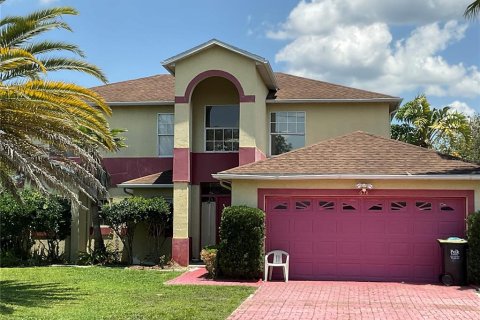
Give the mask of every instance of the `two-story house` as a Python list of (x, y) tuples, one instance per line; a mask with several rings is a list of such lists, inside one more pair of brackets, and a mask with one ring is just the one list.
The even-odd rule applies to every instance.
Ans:
[[(291, 254), (291, 278), (319, 279), (400, 280), (429, 281), (440, 272), (440, 253), (436, 239), (453, 235), (464, 236), (466, 214), (480, 209), (480, 166), (441, 155), (435, 152), (389, 139), (391, 118), (401, 102), (401, 98), (275, 72), (266, 59), (216, 40), (212, 40), (163, 61), (163, 65), (170, 73), (100, 86), (93, 89), (104, 97), (113, 109), (111, 128), (127, 128), (128, 148), (106, 156), (105, 164), (112, 178), (111, 196), (115, 198), (136, 195), (152, 196), (161, 195), (173, 201), (174, 217), (172, 258), (185, 266), (193, 258), (198, 258), (201, 247), (218, 242), (218, 227), (223, 207), (231, 204), (258, 207), (266, 212), (266, 250), (283, 249)], [(82, 232), (89, 219), (79, 216), (73, 242), (80, 249), (87, 238)]]

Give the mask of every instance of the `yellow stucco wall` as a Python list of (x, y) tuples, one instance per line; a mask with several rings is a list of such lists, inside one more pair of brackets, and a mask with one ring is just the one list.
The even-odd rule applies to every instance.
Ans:
[(183, 96), (188, 85), (193, 78), (204, 71), (211, 70), (222, 70), (233, 74), (241, 83), (246, 94), (254, 94), (257, 84), (255, 80), (256, 68), (254, 61), (245, 57), (220, 47), (215, 46), (206, 50), (176, 62), (175, 69), (175, 96)]
[[(294, 180), (290, 181), (258, 181), (234, 180), (232, 183), (232, 205), (246, 205), (254, 207), (258, 207), (258, 198), (257, 189), (261, 188), (298, 189), (355, 189), (355, 185), (361, 181), (354, 180), (310, 180), (298, 181)], [(475, 210), (480, 210), (480, 183), (477, 181), (438, 181), (432, 180), (428, 181), (420, 180), (363, 180), (360, 182), (370, 183), (377, 189), (417, 189), (422, 190), (426, 189), (437, 190), (474, 190), (475, 194)]]
[(191, 101), (192, 115), (192, 152), (205, 152), (205, 108), (209, 105), (239, 105), (239, 99), (237, 90), (233, 84), (226, 79), (218, 77), (212, 77), (205, 80), (198, 84), (193, 93)]
[(120, 149), (118, 152), (105, 154), (108, 157), (154, 157), (158, 156), (157, 143), (157, 113), (173, 113), (174, 109), (173, 105), (170, 106), (112, 106), (113, 116), (108, 120), (111, 128), (119, 128), (129, 130), (122, 135), (127, 138), (126, 143), (129, 147)]
[(174, 204), (173, 238), (189, 238), (189, 227), (190, 205), (190, 197), (191, 185), (187, 183), (181, 182), (175, 182), (173, 191), (174, 199), (173, 206)]
[[(389, 105), (385, 103), (323, 103), (319, 104), (267, 104), (267, 113), (278, 111), (306, 111), (306, 145), (310, 145), (319, 141), (359, 130), (386, 137), (390, 137), (390, 122)], [(268, 128), (270, 118), (267, 116), (266, 127)]]

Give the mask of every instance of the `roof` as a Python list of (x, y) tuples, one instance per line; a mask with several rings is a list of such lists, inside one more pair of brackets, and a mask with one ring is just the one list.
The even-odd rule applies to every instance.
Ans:
[(270, 64), (268, 60), (260, 56), (239, 48), (226, 43), (221, 41), (217, 39), (212, 39), (208, 41), (183, 52), (174, 56), (163, 61), (162, 64), (167, 71), (174, 75), (175, 73), (175, 64), (179, 61), (187, 58), (202, 51), (206, 50), (214, 46), (217, 46), (241, 55), (249, 59), (253, 60), (257, 62), (257, 68), (265, 82), (268, 88), (272, 89), (276, 89), (278, 87)]
[(150, 76), (132, 80), (117, 82), (91, 88), (94, 91), (101, 95), (108, 103), (122, 103), (132, 105), (140, 103), (145, 104), (169, 103), (173, 105), (174, 104), (175, 78), (168, 74), (160, 74), (158, 75)]
[(135, 179), (129, 180), (117, 185), (119, 187), (131, 188), (134, 187), (173, 187), (172, 174), (172, 170), (168, 170), (166, 171), (157, 173), (141, 177)]
[(267, 176), (276, 177), (281, 176), (285, 177), (292, 176), (333, 176), (338, 177), (339, 175), (364, 176), (382, 175), (408, 177), (416, 176), (455, 175), (476, 175), (480, 179), (480, 165), (463, 161), (457, 158), (441, 154), (433, 150), (419, 147), (402, 142), (359, 131), (330, 139), (264, 160), (223, 171), (213, 177), (220, 179), (247, 176)]
[[(268, 99), (266, 103), (285, 102), (330, 102), (337, 102), (348, 101), (352, 102), (371, 101), (384, 101), (394, 105), (396, 107), (401, 102), (400, 98), (325, 82), (291, 75), (283, 73), (274, 73), (280, 89), (276, 92), (276, 96)], [(175, 80), (174, 76), (166, 74), (161, 74), (148, 77), (125, 81), (95, 87), (91, 88), (96, 92), (103, 96), (105, 100), (111, 104), (122, 104), (126, 105), (145, 104), (174, 104), (174, 86)]]

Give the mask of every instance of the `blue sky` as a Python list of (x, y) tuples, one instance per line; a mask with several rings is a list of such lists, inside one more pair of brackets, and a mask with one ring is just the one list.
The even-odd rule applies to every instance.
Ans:
[[(218, 39), (267, 58), (275, 71), (281, 71), (398, 96), (407, 101), (424, 91), (434, 107), (452, 105), (466, 113), (480, 112), (480, 18), (475, 21), (466, 21), (462, 15), (464, 8), (473, 0), (432, 0), (428, 1), (408, 0), (313, 0), (309, 1), (291, 0), (202, 0), (155, 1), (151, 0), (7, 0), (0, 8), (0, 16), (26, 14), (33, 10), (54, 6), (73, 6), (81, 12), (79, 16), (65, 18), (75, 32), (57, 31), (51, 33), (50, 38), (77, 43), (86, 53), (89, 61), (102, 68), (111, 82), (137, 78), (166, 72), (161, 65), (161, 61), (212, 38)], [(54, 77), (88, 86), (100, 85), (97, 80), (72, 73), (63, 73)]]

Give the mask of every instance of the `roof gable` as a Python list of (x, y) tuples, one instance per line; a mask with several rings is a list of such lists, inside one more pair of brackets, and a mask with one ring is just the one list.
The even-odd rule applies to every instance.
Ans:
[(441, 154), (432, 150), (415, 146), (402, 142), (359, 131), (328, 140), (261, 161), (230, 169), (219, 173), (219, 178), (223, 175), (267, 175), (274, 176), (305, 175), (399, 175), (404, 177), (419, 175), (443, 175), (476, 174), (480, 177), (480, 165), (463, 161), (457, 158)]

